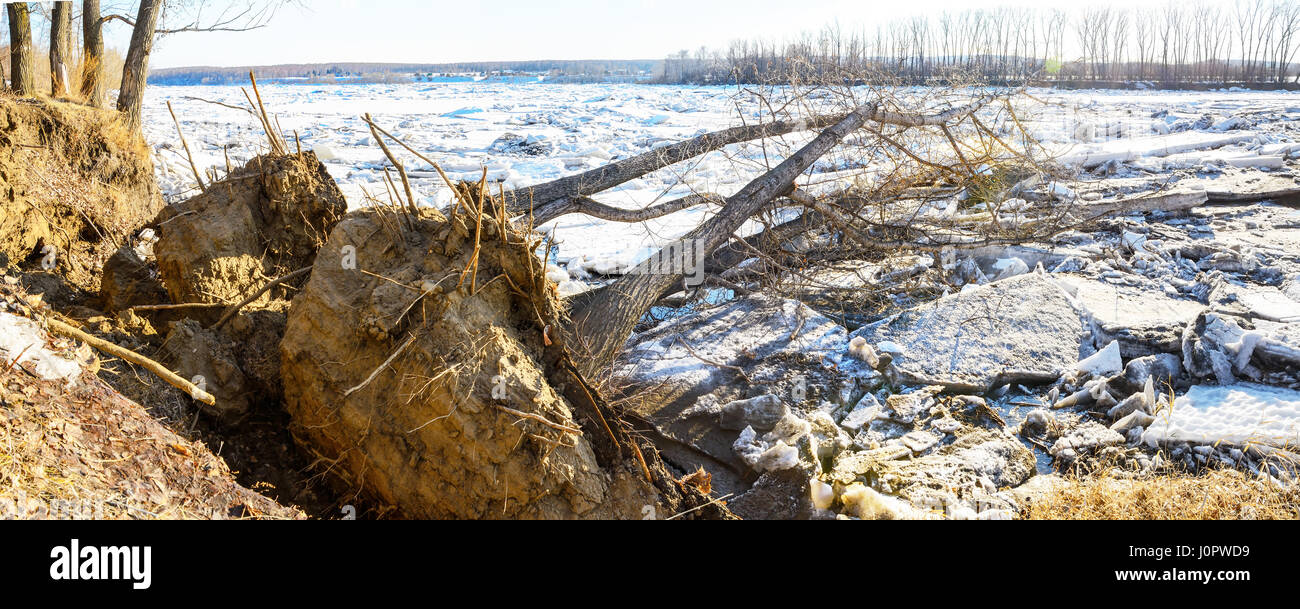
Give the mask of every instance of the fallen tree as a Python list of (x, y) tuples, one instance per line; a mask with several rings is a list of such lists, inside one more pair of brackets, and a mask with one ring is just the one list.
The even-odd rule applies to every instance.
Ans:
[[(743, 126), (705, 134), (579, 174), (503, 193), (504, 211), (518, 226), (528, 228), (575, 212), (617, 222), (640, 222), (699, 205), (712, 204), (719, 208), (708, 221), (607, 286), (575, 297), (568, 305), (578, 348), (589, 356), (581, 359), (584, 373), (590, 374), (608, 365), (645, 312), (667, 292), (675, 290), (696, 262), (728, 245), (744, 222), (779, 204), (805, 207), (811, 213), (799, 222), (786, 222), (771, 241), (777, 243), (830, 222), (851, 235), (860, 231), (850, 227), (869, 204), (883, 202), (941, 175), (956, 182), (951, 190), (957, 190), (981, 178), (977, 166), (1009, 158), (1028, 159), (1027, 151), (1013, 149), (973, 115), (995, 101), (1008, 102), (1019, 90), (973, 93), (965, 102), (927, 113), (899, 111), (900, 102), (881, 93), (845, 112), (817, 113), (810, 117)], [(736, 144), (822, 128), (813, 140), (727, 198), (700, 192), (640, 209), (624, 209), (596, 202), (591, 196), (677, 163)], [(794, 184), (809, 168), (868, 124), (875, 124), (859, 147), (890, 147), (912, 167), (906, 172), (895, 171), (864, 197), (860, 189), (844, 190), (831, 196), (815, 197), (799, 193)], [(947, 159), (925, 160), (909, 150), (908, 133), (922, 128), (949, 146)], [(368, 119), (378, 139), (389, 138), (437, 169), (438, 165)], [(842, 215), (823, 201), (857, 196), (855, 208)], [(965, 122), (969, 133), (978, 135), (984, 150), (972, 150), (972, 144), (961, 142), (957, 127)], [(708, 256), (716, 272), (724, 256)], [(726, 257), (731, 265), (739, 257), (734, 249)], [(894, 217), (889, 222), (909, 226), (911, 222)], [(405, 173), (389, 152), (400, 173)]]
[[(726, 244), (743, 223), (777, 198), (793, 193), (795, 180), (815, 162), (841, 143), (849, 135), (870, 122), (908, 127), (939, 126), (946, 130), (950, 122), (970, 115), (1002, 95), (986, 94), (965, 105), (930, 115), (912, 114), (886, 111), (876, 102), (864, 104), (845, 115), (797, 152), (770, 171), (753, 180), (725, 202), (717, 214), (682, 239), (683, 250), (711, 252)], [(610, 364), (637, 322), (657, 299), (678, 282), (688, 264), (664, 265), (662, 256), (653, 256), (630, 272), (603, 289), (575, 298), (570, 309), (575, 330), (590, 357), (586, 360), (589, 373)]]
[[(592, 379), (601, 378), (648, 309), (670, 292), (699, 285), (686, 279), (703, 264), (707, 283), (744, 293), (749, 289), (726, 278), (729, 273), (757, 259), (784, 273), (799, 263), (798, 239), (828, 237), (845, 246), (886, 251), (902, 249), (935, 251), (1033, 240), (1123, 209), (1178, 211), (1205, 199), (1176, 193), (1116, 202), (1085, 203), (1057, 184), (1017, 121), (1010, 100), (1017, 91), (980, 92), (925, 112), (899, 112), (897, 100), (880, 96), (819, 119), (777, 122), (707, 134), (575, 176), (491, 197), (486, 181), (454, 184), (436, 163), (364, 116), (397, 175), (385, 174), (389, 201), (348, 215), (330, 235), (314, 264), (310, 281), (294, 304), (281, 348), (286, 401), (298, 440), (350, 484), (411, 516), (627, 517), (637, 501), (681, 512), (726, 516), (712, 505), (707, 489), (668, 472), (651, 442), (634, 433), (635, 414), (607, 403)], [(532, 227), (568, 214), (581, 213), (618, 222), (638, 222), (698, 205), (718, 207), (703, 223), (611, 283), (561, 302), (537, 254), (542, 241)], [(756, 138), (802, 130), (822, 126), (818, 134), (728, 197), (699, 192), (640, 209), (625, 209), (599, 202), (592, 195), (687, 159)], [(417, 206), (406, 170), (390, 141), (432, 166), (452, 190), (456, 200), (445, 213)], [(800, 181), (816, 164), (833, 155), (857, 157), (856, 174), (831, 176), (831, 190)], [(976, 114), (1000, 105), (1014, 127), (1000, 135)], [(757, 218), (766, 229), (741, 236), (742, 225)], [(593, 467), (607, 476), (605, 483), (578, 474)], [(797, 216), (769, 213), (778, 208), (798, 208)], [(1007, 144), (1018, 132), (1022, 147)]]

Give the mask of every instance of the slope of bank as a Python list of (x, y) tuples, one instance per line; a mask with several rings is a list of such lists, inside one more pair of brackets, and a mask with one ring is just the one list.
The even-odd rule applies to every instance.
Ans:
[(31, 272), (46, 297), (77, 304), (89, 293), (98, 292), (100, 266), (128, 239), (131, 232), (155, 216), (163, 204), (153, 173), (153, 165), (147, 145), (120, 123), (115, 114), (68, 103), (0, 97), (0, 184), (0, 267), (15, 266)]
[[(64, 103), (0, 98), (0, 518), (204, 518), (300, 518), (302, 514), (238, 483), (223, 457), (198, 440), (189, 418), (168, 417), (125, 396), (116, 388), (162, 384), (145, 371), (100, 355), (82, 341), (54, 337), (47, 325), (61, 314), (74, 325), (87, 318), (110, 319), (99, 315), (102, 268), (112, 255), (127, 246), (162, 207), (147, 146), (120, 124), (115, 114)], [(122, 331), (132, 324), (145, 330), (125, 341), (132, 348), (148, 347), (150, 325), (128, 313), (128, 319), (103, 322)], [(147, 283), (147, 272), (135, 279)]]

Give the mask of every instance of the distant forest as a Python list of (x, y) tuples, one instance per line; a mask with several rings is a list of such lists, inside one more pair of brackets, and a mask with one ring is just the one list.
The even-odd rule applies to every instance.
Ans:
[(149, 77), (149, 84), (172, 85), (221, 85), (246, 83), (250, 69), (262, 80), (297, 80), (309, 83), (338, 83), (408, 82), (424, 80), (438, 75), (461, 74), (479, 74), (487, 76), (505, 76), (525, 74), (544, 74), (549, 82), (627, 82), (650, 79), (662, 73), (662, 60), (569, 60), (551, 61), (537, 60), (427, 64), (395, 63), (350, 63), (294, 64), (242, 67), (189, 67), (152, 70)]
[(770, 40), (738, 40), (721, 49), (684, 50), (666, 58), (660, 82), (704, 84), (872, 81), (890, 80), (904, 84), (951, 82), (1011, 83), (1029, 80), (1069, 86), (1119, 86), (1139, 80), (1165, 87), (1194, 87), (1207, 84), (1294, 85), (1298, 77), (1294, 62), (1300, 46), (1300, 0), (1181, 1), (1150, 8), (1093, 7), (1070, 11), (1030, 8), (973, 9), (894, 21), (869, 30), (847, 31), (836, 25), (781, 42)]
[(543, 74), (546, 82), (650, 82), (676, 84), (846, 83), (877, 82), (904, 84), (982, 83), (990, 84), (1029, 83), (1070, 87), (1132, 87), (1137, 83), (1162, 88), (1203, 88), (1233, 85), (1260, 88), (1296, 88), (1300, 78), (1295, 61), (1300, 50), (1300, 0), (1196, 0), (1142, 8), (1099, 6), (1070, 10), (1011, 7), (946, 12), (883, 23), (875, 27), (851, 31), (835, 25), (779, 41), (771, 39), (735, 40), (724, 48), (685, 49), (660, 60), (466, 62), (435, 64), (368, 63), (295, 64), (232, 68), (198, 67), (154, 70), (148, 81), (153, 84), (236, 84), (245, 82), (250, 68), (261, 78), (316, 83), (405, 82), (448, 79), (448, 75), (469, 74), (501, 78)]

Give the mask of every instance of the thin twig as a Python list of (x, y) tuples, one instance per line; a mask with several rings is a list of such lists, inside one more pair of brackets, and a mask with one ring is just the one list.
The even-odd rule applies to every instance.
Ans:
[(90, 335), (78, 329), (57, 320), (48, 320), (49, 327), (54, 333), (79, 340), (102, 352), (141, 366), (152, 372), (173, 386), (185, 391), (195, 399), (209, 405), (215, 405), (215, 399), (212, 395), (179, 376), (157, 362), (132, 351)]
[(512, 415), (541, 423), (555, 429), (578, 435), (582, 435), (582, 430), (553, 422), (541, 416), (516, 410), (499, 404), (493, 404), (493, 406)]
[(748, 382), (751, 382), (749, 378), (740, 367), (720, 363), (707, 359), (700, 355), (687, 343), (680, 334), (675, 337), (694, 357), (707, 364), (734, 371)]
[(224, 314), (212, 328), (214, 330), (219, 329), (226, 323), (243, 307), (252, 302), (271, 289), (287, 281), (307, 273), (313, 268), (311, 267), (304, 267), (275, 279), (264, 286), (256, 292), (235, 305), (230, 306)]
[(206, 192), (207, 188), (196, 165), (179, 121), (172, 107), (169, 99), (166, 104), (173, 119), (177, 130), (178, 135), (199, 188), (201, 192)]
[(735, 494), (733, 493), (729, 493), (720, 497), (719, 497), (699, 506), (684, 511), (676, 514), (666, 519), (667, 520), (672, 520), (685, 515), (725, 500)]
[(360, 384), (349, 389), (343, 394), (345, 398), (349, 396), (353, 393), (367, 386), (403, 352), (408, 347), (414, 342), (415, 335), (409, 335), (407, 339), (378, 367)]

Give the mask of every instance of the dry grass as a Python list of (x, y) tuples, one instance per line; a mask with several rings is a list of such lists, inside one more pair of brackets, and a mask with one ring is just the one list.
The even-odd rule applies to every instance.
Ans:
[[(102, 80), (106, 92), (116, 89), (121, 81), (124, 64), (124, 57), (118, 49), (108, 48), (104, 50)], [(78, 54), (69, 61), (67, 66), (68, 88), (68, 95), (59, 99), (76, 103), (85, 103), (81, 91), (84, 71), (87, 67), (84, 55)], [(48, 49), (40, 46), (34, 48), (35, 80), (42, 97), (48, 97), (51, 86), (51, 69), (48, 56)], [(0, 44), (0, 58), (3, 58), (3, 72), (6, 79), (9, 74), (9, 46)]]
[(1235, 470), (1220, 469), (1197, 474), (1177, 474), (1129, 480), (1102, 475), (1083, 477), (1067, 477), (1049, 492), (1033, 498), (1025, 513), (1025, 519), (1149, 520), (1270, 519), (1300, 519), (1300, 485), (1280, 486)]

